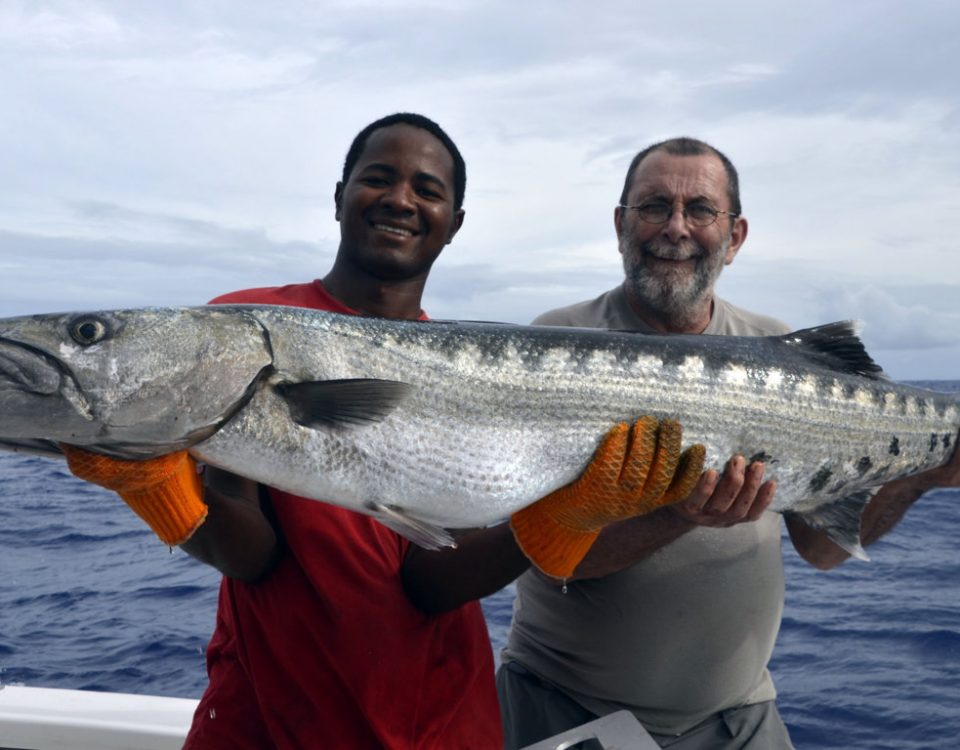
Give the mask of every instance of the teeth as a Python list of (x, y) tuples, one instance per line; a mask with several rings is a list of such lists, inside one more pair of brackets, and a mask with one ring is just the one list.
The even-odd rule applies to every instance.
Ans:
[(374, 224), (374, 228), (380, 230), (385, 231), (405, 237), (412, 237), (413, 233), (409, 230), (390, 226), (381, 224)]

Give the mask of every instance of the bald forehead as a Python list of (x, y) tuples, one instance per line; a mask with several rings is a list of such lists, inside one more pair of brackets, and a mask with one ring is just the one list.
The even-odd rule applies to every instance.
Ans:
[(728, 180), (726, 171), (720, 159), (712, 153), (697, 155), (673, 155), (664, 150), (657, 150), (645, 157), (635, 170), (628, 193), (628, 205), (634, 205), (655, 198), (686, 203), (697, 199), (706, 200), (719, 209), (729, 210)]

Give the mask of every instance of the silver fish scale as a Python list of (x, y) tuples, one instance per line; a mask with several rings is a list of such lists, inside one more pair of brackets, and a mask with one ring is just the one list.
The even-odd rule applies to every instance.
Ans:
[[(158, 308), (0, 319), (0, 447), (53, 452), (61, 441), (128, 458), (147, 457), (187, 447), (201, 459), (272, 486), (384, 517), (396, 510), (439, 527), (454, 528), (493, 523), (578, 477), (611, 424), (645, 415), (674, 418), (682, 424), (685, 444), (704, 443), (710, 467), (721, 468), (734, 453), (764, 462), (779, 485), (775, 510), (814, 511), (822, 522), (822, 509), (884, 482), (945, 461), (960, 429), (960, 410), (954, 398), (875, 379), (869, 360), (844, 325), (770, 338), (655, 336), (576, 329), (377, 320), (288, 307), (228, 305), (197, 308)], [(396, 404), (350, 403), (351, 412), (376, 415), (364, 424), (296, 424), (287, 394), (302, 383), (322, 394), (328, 380), (399, 380), (410, 389)], [(77, 341), (78, 320), (99, 333), (96, 341)], [(849, 519), (839, 520), (849, 544), (852, 537)], [(363, 398), (388, 398), (372, 387)]]
[[(375, 378), (410, 383), (414, 390), (386, 419), (370, 425), (323, 429), (289, 428), (285, 405), (265, 387), (241, 416), (198, 449), (215, 458), (245, 454), (243, 465), (269, 484), (358, 507), (376, 503), (399, 507), (416, 517), (444, 526), (469, 526), (493, 522), (579, 476), (609, 425), (647, 414), (680, 420), (686, 444), (702, 441), (708, 448), (708, 465), (719, 469), (735, 453), (763, 460), (779, 485), (775, 510), (803, 510), (836, 500), (857, 490), (946, 460), (960, 421), (956, 402), (894, 384), (817, 369), (767, 339), (709, 341), (709, 337), (654, 337), (573, 330), (413, 323), (275, 310), (261, 316), (274, 341), (274, 362), (279, 379)], [(264, 423), (278, 425), (263, 436)]]

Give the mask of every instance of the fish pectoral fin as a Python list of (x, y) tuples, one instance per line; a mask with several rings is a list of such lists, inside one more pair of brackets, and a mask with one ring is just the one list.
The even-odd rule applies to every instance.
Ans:
[(838, 501), (824, 505), (812, 510), (792, 514), (804, 521), (807, 525), (824, 531), (832, 541), (858, 559), (866, 561), (870, 559), (860, 542), (861, 526), (861, 515), (864, 507), (876, 493), (878, 488), (856, 492)]
[(402, 382), (377, 379), (346, 379), (340, 380), (314, 381), (276, 384), (275, 390), (288, 404), (294, 421), (305, 427), (354, 425), (375, 422), (384, 419), (411, 390), (413, 386)]
[(380, 503), (372, 503), (368, 506), (371, 513), (379, 522), (423, 548), (428, 549), (438, 549), (444, 547), (457, 547), (456, 543), (452, 535), (443, 528), (414, 517), (403, 510), (394, 506), (390, 506)]

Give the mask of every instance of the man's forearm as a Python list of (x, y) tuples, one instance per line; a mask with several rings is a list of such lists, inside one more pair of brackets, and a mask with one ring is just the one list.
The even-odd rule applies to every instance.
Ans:
[(671, 543), (697, 526), (693, 523), (682, 518), (667, 508), (620, 522), (605, 528), (576, 570), (571, 580), (597, 578), (617, 572), (649, 556), (661, 548)]
[(504, 523), (496, 526), (468, 531), (457, 536), (457, 547), (438, 550), (427, 550), (411, 544), (404, 561), (402, 572), (403, 584), (408, 597), (421, 610), (433, 614), (449, 611), (466, 603), (492, 594), (509, 584), (530, 566), (530, 562), (521, 551), (508, 524)]
[(272, 567), (276, 560), (280, 546), (276, 531), (261, 509), (258, 484), (208, 467), (204, 499), (208, 507), (207, 519), (180, 548), (197, 559), (217, 569), (226, 576), (253, 583), (262, 578)]
[[(934, 470), (892, 481), (880, 488), (864, 508), (860, 520), (860, 544), (866, 547), (877, 541), (894, 528), (903, 518), (910, 507), (928, 491), (937, 487), (956, 486), (958, 480), (956, 459), (952, 463)], [(829, 570), (844, 562), (851, 555), (830, 540), (825, 532), (807, 526), (799, 519), (788, 517), (787, 526), (795, 549), (809, 563), (822, 570)]]
[(896, 526), (902, 519), (910, 507), (927, 491), (938, 486), (921, 478), (910, 477), (891, 482), (881, 488), (864, 509), (861, 519), (861, 544), (866, 546), (875, 542)]

